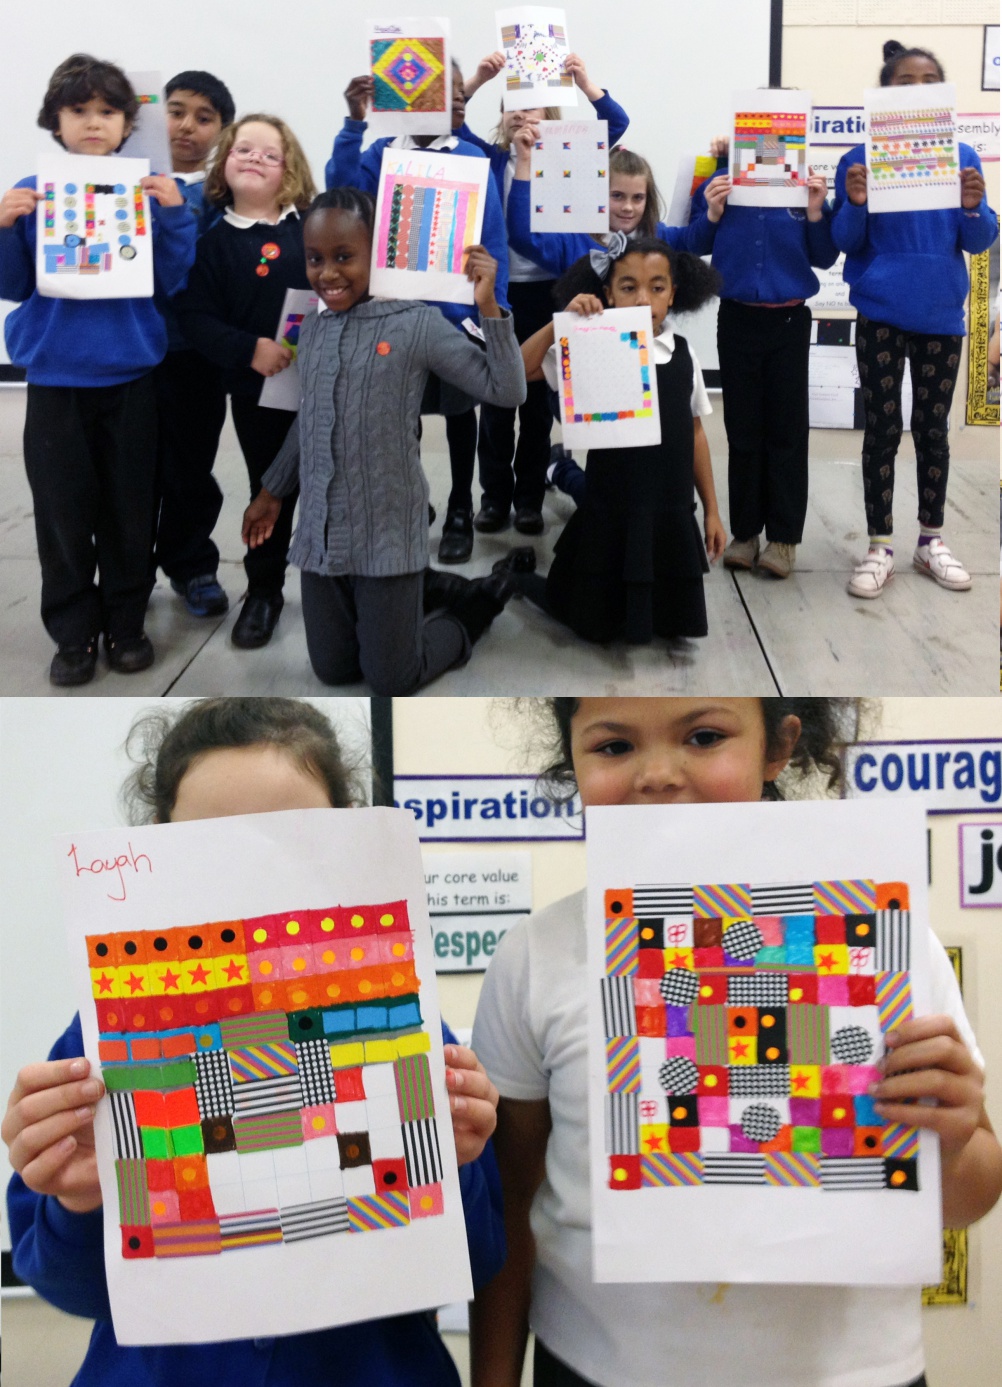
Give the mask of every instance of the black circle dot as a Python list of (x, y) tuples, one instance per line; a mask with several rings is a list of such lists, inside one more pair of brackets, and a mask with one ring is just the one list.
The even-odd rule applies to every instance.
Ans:
[(312, 1018), (308, 1017), (303, 1017), (298, 1020), (298, 1025), (301, 1031), (311, 1031), (314, 1027), (314, 1022)]
[(396, 1184), (397, 1178), (396, 1172), (390, 1171), (384, 1175), (384, 1183), (388, 1185)]
[(864, 1139), (864, 1145), (868, 1147), (868, 1148), (872, 1148), (876, 1146), (876, 1138), (872, 1136), (869, 1136)]
[(888, 908), (893, 910), (900, 909), (900, 901), (896, 898), (891, 898), (888, 903)]
[(746, 1024), (746, 1018), (739, 1016), (734, 1019), (734, 1024), (736, 1028), (743, 1028)]
[(129, 1237), (128, 1242), (129, 1249), (136, 1250), (140, 1249), (141, 1243), (140, 1238), (134, 1235)]
[(194, 950), (201, 949), (203, 942), (201, 936), (194, 934), (188, 937), (188, 947)]
[(131, 956), (136, 954), (138, 950), (137, 944), (134, 941), (130, 940), (124, 944), (124, 952)]
[(621, 913), (623, 907), (620, 901), (616, 900), (616, 901), (611, 902), (611, 909), (613, 914), (617, 914)]
[(107, 944), (100, 942), (95, 947), (95, 951), (98, 956), (103, 957), (107, 956), (109, 949)]
[(225, 942), (229, 943), (235, 941), (235, 932), (231, 929), (224, 929), (221, 933), (221, 939)]
[(162, 952), (166, 950), (168, 946), (168, 940), (162, 936), (157, 936), (153, 941), (153, 946), (157, 951)]

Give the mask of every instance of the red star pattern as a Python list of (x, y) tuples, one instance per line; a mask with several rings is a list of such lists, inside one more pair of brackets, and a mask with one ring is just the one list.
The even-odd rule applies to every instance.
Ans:
[(144, 980), (133, 972), (127, 980), (127, 985), (133, 995), (141, 991), (144, 985)]
[(192, 982), (201, 985), (207, 984), (211, 979), (211, 974), (200, 962), (196, 967), (191, 970), (189, 977)]

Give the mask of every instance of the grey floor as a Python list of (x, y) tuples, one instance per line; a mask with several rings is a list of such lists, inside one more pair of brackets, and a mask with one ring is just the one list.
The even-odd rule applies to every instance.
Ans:
[[(975, 578), (971, 592), (950, 594), (910, 567), (915, 531), (915, 480), (910, 439), (903, 441), (896, 499), (899, 571), (879, 601), (852, 600), (845, 591), (846, 577), (865, 550), (857, 432), (815, 430), (812, 436), (811, 500), (795, 576), (783, 582), (755, 574), (736, 576), (716, 567), (705, 582), (710, 634), (703, 641), (658, 642), (647, 648), (589, 646), (524, 601), (513, 601), (478, 645), (468, 666), (448, 673), (427, 689), (432, 695), (572, 693), (986, 695), (996, 692), (994, 616), (998, 521), (999, 437), (996, 429), (974, 427), (955, 432), (945, 536)], [(228, 639), (243, 588), (239, 531), (247, 481), (234, 434), (227, 424), (216, 472), (227, 498), (215, 536), (222, 552), (221, 577), (234, 605), (222, 621), (190, 618), (162, 580), (154, 591), (146, 626), (159, 656), (150, 671), (124, 678), (101, 666), (94, 683), (69, 695), (307, 694), (327, 691), (311, 673), (306, 654), (295, 570), (287, 583), (287, 605), (270, 646), (254, 653), (236, 650)], [(24, 390), (0, 388), (0, 695), (52, 695), (46, 672), (53, 648), (38, 619), (39, 580), (31, 508), (21, 455)], [(423, 456), (440, 519), (444, 512), (450, 476), (441, 419), (427, 420)], [(572, 506), (568, 498), (551, 491), (545, 504), (546, 533), (535, 543), (541, 572)], [(713, 396), (716, 413), (706, 421), (722, 513), (726, 519), (726, 449), (719, 395)], [(483, 574), (519, 537), (510, 531), (477, 539), (472, 561), (457, 570), (468, 576)], [(366, 693), (357, 684), (343, 692)]]

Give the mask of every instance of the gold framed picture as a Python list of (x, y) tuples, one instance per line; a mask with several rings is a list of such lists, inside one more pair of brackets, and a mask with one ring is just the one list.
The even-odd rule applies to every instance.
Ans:
[(999, 247), (997, 242), (990, 250), (971, 257), (970, 268), (968, 389), (967, 394), (966, 420), (967, 424), (1000, 425), (999, 365), (997, 358), (992, 362), (990, 348), (992, 334), (998, 332)]

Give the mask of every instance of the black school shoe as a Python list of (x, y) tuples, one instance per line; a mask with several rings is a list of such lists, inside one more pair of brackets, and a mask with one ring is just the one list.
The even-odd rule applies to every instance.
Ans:
[(537, 535), (542, 533), (544, 529), (544, 520), (540, 511), (526, 507), (516, 509), (514, 521), (515, 529), (520, 533), (526, 535)]
[(60, 645), (50, 663), (49, 676), (50, 683), (58, 687), (71, 687), (86, 684), (94, 678), (97, 661), (97, 642), (96, 638), (83, 645)]
[(284, 604), (284, 597), (279, 594), (273, 597), (250, 595), (246, 598), (231, 634), (231, 642), (240, 649), (253, 649), (262, 647), (270, 641)]
[(119, 673), (128, 674), (140, 672), (150, 667), (154, 662), (155, 656), (154, 647), (144, 632), (135, 636), (112, 638), (106, 633), (104, 639), (105, 653), (110, 668)]
[(505, 529), (509, 522), (510, 508), (503, 508), (485, 500), (473, 521), (474, 528), (481, 533), (494, 533)]
[(461, 576), (428, 567), (423, 572), (423, 607), (426, 615), (439, 610), (452, 608), (469, 586), (470, 580)]
[(438, 552), (439, 563), (453, 564), (464, 563), (471, 557), (473, 546), (473, 519), (471, 510), (450, 509), (447, 513)]
[(466, 631), (471, 643), (475, 644), (486, 631), (514, 594), (515, 588), (510, 576), (505, 573), (493, 573), (487, 576), (469, 581), (467, 588), (451, 606), (450, 612)]
[(508, 575), (533, 573), (536, 569), (536, 552), (531, 546), (519, 546), (512, 549), (503, 557), (495, 562), (491, 569), (494, 574)]

